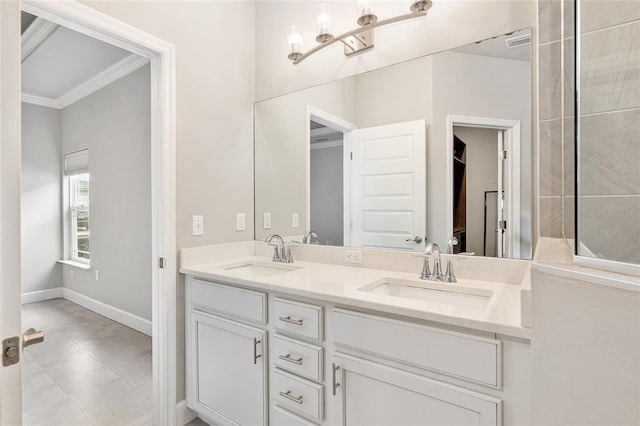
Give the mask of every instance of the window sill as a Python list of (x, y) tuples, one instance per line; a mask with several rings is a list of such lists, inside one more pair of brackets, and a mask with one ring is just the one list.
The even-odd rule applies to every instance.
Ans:
[(75, 267), (81, 269), (89, 270), (91, 268), (90, 264), (69, 260), (59, 260), (56, 262), (63, 264)]

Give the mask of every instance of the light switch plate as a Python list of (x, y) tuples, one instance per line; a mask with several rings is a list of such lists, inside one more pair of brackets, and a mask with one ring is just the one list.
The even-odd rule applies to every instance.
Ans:
[(269, 212), (264, 212), (263, 215), (263, 228), (266, 229), (271, 229), (271, 213)]
[(236, 231), (244, 231), (246, 227), (246, 222), (245, 213), (237, 213), (236, 218)]
[(194, 215), (192, 219), (192, 235), (195, 236), (200, 236), (204, 235), (203, 222), (203, 216), (201, 215)]
[(298, 228), (299, 226), (299, 213), (292, 213), (292, 228)]

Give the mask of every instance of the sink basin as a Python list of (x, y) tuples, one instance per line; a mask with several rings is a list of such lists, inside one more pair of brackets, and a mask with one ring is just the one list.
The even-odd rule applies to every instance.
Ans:
[(283, 264), (254, 261), (249, 261), (241, 263), (226, 266), (222, 269), (226, 270), (241, 271), (256, 275), (266, 276), (270, 276), (287, 273), (293, 270), (301, 269), (303, 267), (282, 263)]
[(425, 281), (421, 282), (392, 278), (384, 278), (360, 288), (358, 290), (371, 293), (403, 298), (430, 302), (462, 307), (478, 309), (483, 309), (488, 303), (493, 293), (493, 291), (443, 283)]

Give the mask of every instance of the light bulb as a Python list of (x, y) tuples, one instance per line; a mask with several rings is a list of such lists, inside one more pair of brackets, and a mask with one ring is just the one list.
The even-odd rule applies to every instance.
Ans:
[(302, 39), (301, 35), (297, 31), (296, 26), (290, 26), (289, 29), (288, 41), (289, 49), (289, 53), (288, 58), (294, 61), (298, 59), (303, 55), (301, 51)]
[(318, 9), (316, 13), (316, 21), (318, 34), (315, 40), (320, 43), (325, 43), (333, 39), (334, 37), (331, 33), (330, 29), (331, 19), (325, 4), (321, 4)]
[(363, 26), (375, 23), (377, 21), (377, 17), (374, 12), (373, 7), (373, 0), (356, 0), (358, 10), (359, 18), (357, 22), (360, 26)]

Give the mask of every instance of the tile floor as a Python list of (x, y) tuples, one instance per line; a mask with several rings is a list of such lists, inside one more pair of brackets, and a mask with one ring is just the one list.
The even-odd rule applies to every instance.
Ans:
[(150, 425), (152, 418), (152, 385), (151, 338), (130, 328), (106, 318), (64, 299), (54, 299), (46, 301), (23, 305), (23, 328), (33, 327), (45, 331), (45, 342), (25, 349), (23, 357), (23, 421), (25, 425)]

